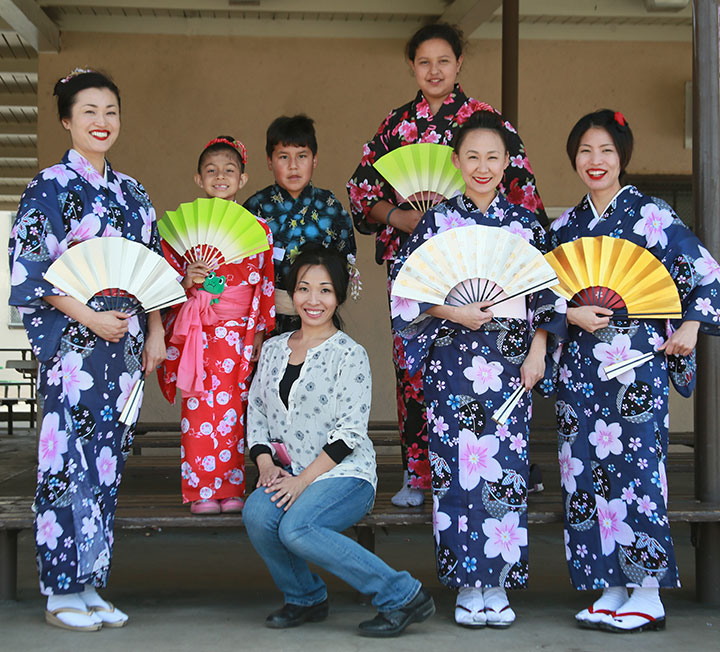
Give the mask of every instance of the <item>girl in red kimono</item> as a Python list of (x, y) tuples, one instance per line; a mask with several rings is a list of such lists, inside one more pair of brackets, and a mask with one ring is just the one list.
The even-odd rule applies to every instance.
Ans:
[[(456, 81), (463, 63), (464, 38), (461, 31), (445, 22), (422, 26), (406, 44), (406, 57), (420, 90), (412, 101), (390, 112), (381, 124), (373, 139), (364, 145), (362, 159), (347, 185), (351, 210), (357, 230), (361, 233), (375, 235), (377, 264), (386, 264), (389, 273), (398, 252), (422, 217), (422, 213), (411, 208), (375, 170), (373, 163), (383, 155), (399, 147), (416, 143), (437, 143), (449, 146), (457, 129), (475, 112), (480, 110), (495, 111), (491, 105), (466, 96)], [(412, 375), (408, 372), (401, 338), (393, 331), (393, 361), (396, 369), (398, 416), (402, 454), (405, 473), (403, 488), (391, 500), (397, 506), (418, 505), (425, 499), (422, 490), (430, 488), (430, 466), (428, 458), (428, 441), (421, 369)], [(500, 189), (510, 203), (520, 205), (534, 214), (541, 224), (546, 225), (547, 220), (523, 142), (510, 122), (504, 121), (509, 160)]]
[[(165, 321), (168, 358), (158, 372), (161, 389), (168, 400), (174, 402), (177, 387), (182, 392), (181, 446), (182, 501), (191, 503), (192, 514), (212, 514), (242, 511), (245, 488), (244, 454), (245, 444), (245, 412), (250, 377), (265, 335), (273, 329), (275, 318), (271, 233), (264, 222), (260, 219), (271, 246), (268, 252), (248, 257), (237, 263), (225, 264), (212, 271), (202, 262), (188, 264), (164, 242), (166, 257), (184, 277), (182, 282), (188, 296), (188, 301), (170, 312)], [(200, 156), (195, 181), (209, 198), (216, 197), (231, 201), (247, 181), (245, 146), (231, 137), (221, 136), (207, 144)]]

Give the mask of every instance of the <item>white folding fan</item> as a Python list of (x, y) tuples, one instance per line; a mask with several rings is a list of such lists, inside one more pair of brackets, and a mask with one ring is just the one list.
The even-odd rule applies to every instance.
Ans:
[[(501, 228), (478, 225), (452, 228), (429, 239), (410, 255), (402, 267), (393, 285), (392, 295), (435, 305), (461, 305), (483, 301), (491, 301), (496, 305), (557, 284), (557, 276), (540, 251), (519, 236)], [(497, 316), (505, 316), (496, 311), (492, 311)]]
[(165, 259), (142, 244), (119, 237), (102, 237), (88, 240), (72, 246), (52, 263), (43, 277), (63, 292), (85, 304), (92, 300), (102, 309), (123, 311), (133, 315), (141, 309), (148, 312), (180, 303), (186, 300), (186, 294), (177, 279), (177, 273)]
[(267, 234), (255, 216), (239, 204), (218, 198), (199, 198), (192, 202), (181, 204), (176, 211), (169, 211), (158, 221), (158, 229), (162, 238), (189, 263), (201, 260), (213, 269), (224, 263), (232, 263), (269, 249)]
[(464, 190), (465, 186), (461, 173), (452, 163), (452, 148), (446, 145), (431, 143), (415, 143), (395, 149), (379, 158), (373, 165), (384, 178), (389, 182), (399, 195), (415, 208), (423, 213), (436, 204)]

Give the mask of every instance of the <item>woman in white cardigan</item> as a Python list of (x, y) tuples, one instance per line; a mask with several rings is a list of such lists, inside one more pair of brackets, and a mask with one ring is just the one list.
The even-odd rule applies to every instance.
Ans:
[(326, 619), (328, 612), (327, 589), (323, 581), (308, 568), (308, 561), (325, 568), (364, 594), (371, 595), (379, 615), (359, 625), (360, 635), (382, 637), (399, 635), (409, 624), (427, 619), (436, 611), (431, 597), (407, 571), (395, 571), (372, 553), (341, 533), (356, 523), (373, 507), (377, 479), (374, 449), (367, 433), (371, 399), (371, 373), (366, 351), (341, 330), (337, 309), (347, 296), (348, 266), (340, 255), (317, 245), (304, 247), (293, 264), (288, 283), (302, 328), (273, 338), (264, 344), (257, 372), (250, 391), (247, 434), (250, 455), (259, 468), (258, 488), (248, 498), (243, 515), (249, 538), (264, 561), (285, 598), (283, 608), (267, 616), (267, 627), (284, 628)]

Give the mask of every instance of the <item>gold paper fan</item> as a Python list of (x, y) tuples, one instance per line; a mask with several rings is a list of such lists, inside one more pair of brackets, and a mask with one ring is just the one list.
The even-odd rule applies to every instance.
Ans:
[(177, 280), (178, 274), (164, 258), (141, 244), (119, 237), (102, 237), (88, 240), (72, 246), (52, 263), (43, 277), (66, 294), (85, 304), (95, 297), (95, 302), (101, 309), (122, 311), (132, 313), (137, 312), (140, 306), (148, 312), (186, 301), (185, 291)]
[(681, 318), (682, 314), (680, 299), (674, 282), (664, 265), (648, 250), (628, 240), (603, 236), (581, 238), (559, 246), (544, 256), (558, 275), (559, 284), (551, 289), (567, 299), (573, 306), (592, 305), (613, 310), (616, 316), (639, 318)]
[(448, 304), (459, 305), (483, 301), (494, 301), (493, 305), (549, 287), (557, 283), (557, 277), (540, 252), (521, 237), (501, 228), (481, 225), (472, 225), (450, 229), (427, 240), (410, 255), (402, 267), (393, 285), (392, 295), (436, 305)]

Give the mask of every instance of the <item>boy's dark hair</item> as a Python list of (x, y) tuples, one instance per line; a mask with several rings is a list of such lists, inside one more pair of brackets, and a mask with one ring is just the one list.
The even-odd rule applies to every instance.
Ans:
[[(206, 157), (212, 153), (221, 151), (232, 152), (235, 156), (240, 167), (240, 172), (244, 174), (245, 164), (243, 160), (243, 155), (240, 150), (245, 151), (244, 145), (231, 136), (218, 136), (209, 143), (202, 152), (198, 160), (197, 169), (198, 174), (201, 174), (201, 168)], [(237, 147), (232, 144), (237, 144)]]
[(266, 133), (266, 156), (271, 157), (277, 145), (281, 145), (301, 147), (308, 147), (315, 157), (318, 149), (313, 120), (304, 114), (300, 114), (293, 116), (281, 116), (275, 119), (269, 126)]
[(483, 129), (495, 132), (501, 139), (506, 151), (508, 151), (507, 138), (507, 132), (501, 117), (493, 111), (481, 110), (473, 113), (468, 118), (457, 130), (453, 138), (452, 145), (454, 153), (458, 154), (462, 144), (468, 134), (474, 130)]
[(622, 176), (631, 159), (634, 142), (633, 134), (623, 114), (609, 109), (601, 109), (583, 116), (573, 127), (568, 137), (566, 148), (572, 167), (576, 169), (576, 158), (582, 138), (591, 127), (598, 127), (606, 130), (612, 139), (619, 157), (620, 167), (620, 175)]
[(414, 61), (419, 46), (425, 41), (433, 39), (441, 39), (447, 42), (453, 51), (457, 60), (463, 54), (466, 44), (462, 30), (459, 27), (443, 22), (426, 25), (416, 31), (406, 44), (405, 49), (405, 53), (408, 60)]
[(107, 88), (116, 96), (118, 105), (118, 112), (120, 109), (120, 95), (119, 90), (115, 83), (105, 74), (95, 71), (87, 70), (89, 71), (74, 72), (66, 77), (57, 81), (54, 88), (53, 94), (57, 99), (57, 108), (58, 116), (60, 120), (71, 118), (72, 108), (76, 99), (76, 95), (81, 91), (90, 88)]
[[(349, 272), (346, 258), (335, 249), (327, 248), (318, 243), (310, 242), (301, 247), (291, 266), (288, 276), (287, 283), (288, 292), (293, 296), (298, 282), (298, 272), (304, 266), (309, 265), (313, 266), (319, 265), (325, 268), (331, 280), (339, 308), (346, 301), (349, 281)], [(335, 327), (342, 330), (343, 322), (336, 310), (332, 318)]]

